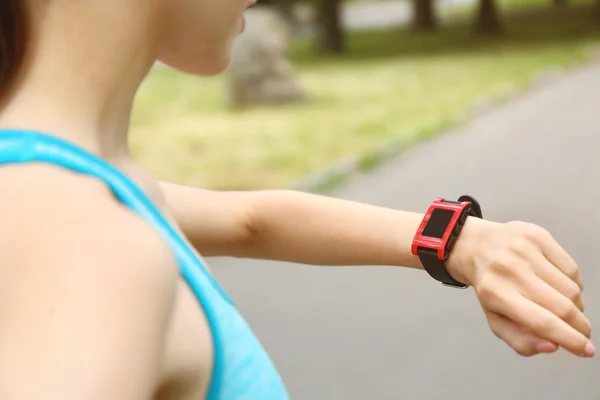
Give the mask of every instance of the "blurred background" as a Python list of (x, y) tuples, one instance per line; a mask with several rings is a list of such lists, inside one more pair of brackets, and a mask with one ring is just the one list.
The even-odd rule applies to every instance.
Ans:
[[(600, 205), (600, 0), (263, 0), (247, 13), (248, 27), (236, 44), (231, 67), (221, 76), (200, 78), (181, 74), (157, 63), (139, 92), (134, 114), (131, 143), (135, 157), (160, 179), (217, 190), (247, 190), (293, 187), (394, 208), (423, 212), (433, 198), (473, 194), (483, 204), (484, 217), (498, 221), (525, 220), (545, 226), (578, 261), (586, 281), (586, 311), (594, 326), (600, 324), (600, 276), (597, 271)], [(596, 360), (580, 360), (563, 352), (524, 360), (491, 334), (473, 292), (443, 288), (423, 273), (399, 268), (318, 268), (280, 263), (219, 258), (210, 260), (214, 272), (226, 287), (277, 363), (294, 399), (577, 399), (600, 400), (600, 363)]]

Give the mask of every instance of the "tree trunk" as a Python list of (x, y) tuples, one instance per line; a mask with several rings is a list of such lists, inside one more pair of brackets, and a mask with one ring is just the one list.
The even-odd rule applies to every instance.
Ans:
[(502, 32), (503, 28), (497, 8), (495, 0), (479, 0), (479, 3), (477, 19), (476, 28), (479, 33), (488, 34), (498, 34)]
[(435, 7), (434, 0), (412, 0), (413, 6), (413, 28), (418, 31), (432, 31), (436, 29), (438, 25), (436, 16), (435, 11)]
[(341, 0), (319, 0), (317, 5), (318, 41), (319, 50), (324, 53), (331, 54), (339, 54), (344, 52), (345, 48), (345, 38), (341, 18)]

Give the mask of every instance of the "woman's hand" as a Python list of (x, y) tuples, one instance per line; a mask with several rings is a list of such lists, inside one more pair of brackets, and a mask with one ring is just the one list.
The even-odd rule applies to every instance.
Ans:
[(522, 356), (530, 356), (540, 353), (552, 353), (561, 346), (577, 356), (592, 357), (596, 351), (590, 339), (591, 323), (583, 314), (584, 307), (582, 297), (583, 284), (578, 265), (547, 231), (533, 224), (517, 222), (503, 224), (469, 218), (448, 261), (449, 272), (458, 280), (470, 284), (475, 290), (493, 332)]

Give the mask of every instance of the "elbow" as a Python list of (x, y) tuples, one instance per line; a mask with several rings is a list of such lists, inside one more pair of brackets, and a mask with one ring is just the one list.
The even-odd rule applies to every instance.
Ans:
[(233, 235), (229, 244), (229, 253), (236, 253), (232, 256), (238, 256), (246, 252), (250, 248), (254, 247), (258, 241), (259, 233), (258, 228), (252, 208), (247, 200), (246, 200), (244, 206), (239, 208), (235, 219), (236, 221)]
[(283, 205), (282, 199), (285, 199), (289, 191), (283, 190), (268, 190), (249, 193), (241, 214), (241, 221), (236, 247), (236, 256), (246, 258), (257, 258), (268, 259), (271, 247), (269, 239), (272, 235), (274, 223), (273, 218), (277, 218), (278, 213)]
[(264, 226), (262, 223), (260, 214), (260, 196), (250, 195), (238, 217), (239, 221), (236, 237), (231, 249), (234, 257), (249, 258), (261, 258), (260, 250), (262, 239), (264, 236)]

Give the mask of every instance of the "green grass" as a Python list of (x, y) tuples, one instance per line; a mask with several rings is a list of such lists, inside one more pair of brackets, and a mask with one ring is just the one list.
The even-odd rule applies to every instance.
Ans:
[[(202, 78), (187, 76), (166, 68), (155, 68), (141, 88), (134, 111), (131, 143), (134, 155), (147, 169), (161, 179), (215, 189), (259, 189), (285, 186), (307, 174), (326, 167), (347, 156), (367, 154), (382, 142), (392, 140), (409, 143), (463, 119), (474, 103), (481, 99), (509, 94), (520, 88), (539, 72), (551, 67), (569, 67), (585, 61), (600, 39), (600, 18), (592, 17), (588, 10), (568, 12), (547, 12), (537, 15), (506, 20), (507, 32), (502, 38), (477, 37), (468, 26), (452, 26), (434, 34), (420, 35), (406, 31), (385, 31), (358, 33), (350, 36), (348, 54), (341, 57), (322, 57), (313, 52), (310, 42), (297, 42), (290, 52), (312, 101), (306, 106), (270, 107), (234, 112), (225, 109), (222, 77)], [(366, 158), (367, 168), (374, 162)]]

